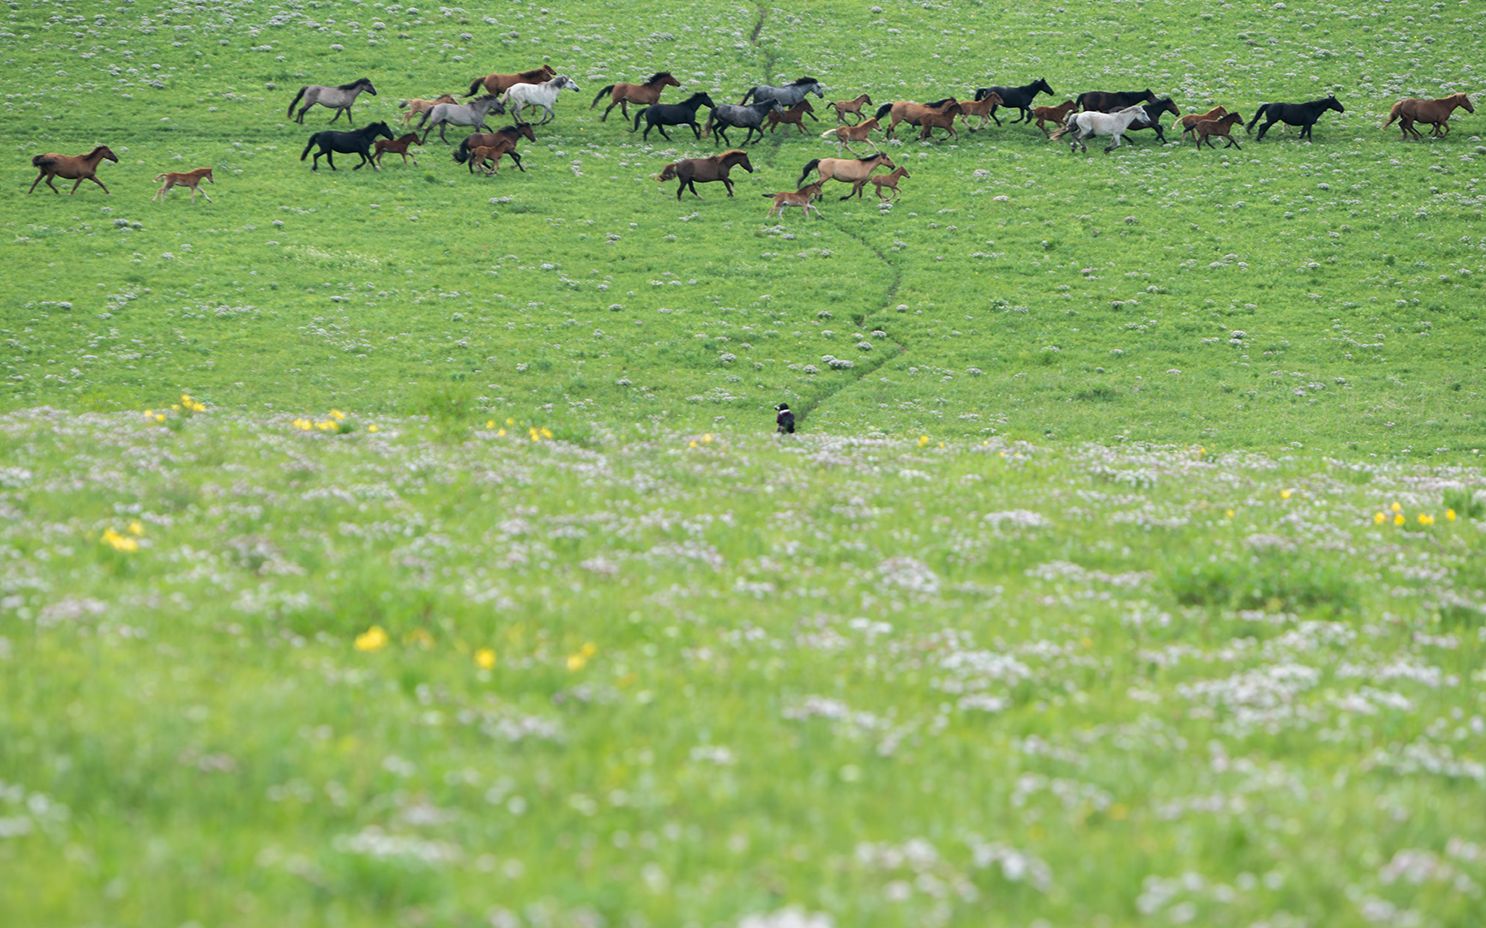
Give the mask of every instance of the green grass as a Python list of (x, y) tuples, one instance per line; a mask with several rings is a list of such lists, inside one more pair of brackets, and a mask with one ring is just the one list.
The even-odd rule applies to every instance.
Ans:
[[(1409, 145), (1377, 127), (1395, 98), (1477, 90), (1485, 45), (1469, 4), (1215, 5), (1186, 0), (1041, 5), (505, 3), (487, 10), (355, 3), (173, 5), (152, 1), (121, 5), (13, 4), (0, 14), (7, 232), (0, 242), (0, 849), (0, 924), (21, 926), (700, 925), (1475, 925), (1486, 875), (1481, 672), (1486, 589), (1482, 285), (1482, 116), (1459, 113), (1449, 139)], [(1308, 145), (1288, 129), (1222, 154), (1151, 142), (1076, 157), (1024, 125), (887, 148), (912, 173), (896, 206), (824, 201), (824, 220), (768, 222), (761, 193), (787, 189), (830, 144), (781, 132), (750, 149), (758, 172), (681, 202), (653, 177), (668, 160), (713, 151), (710, 142), (647, 143), (586, 107), (600, 86), (666, 69), (723, 102), (767, 78), (821, 77), (831, 98), (928, 99), (1045, 76), (1060, 93), (1152, 86), (1186, 110), (1339, 94)], [(357, 107), (357, 123), (397, 117), (396, 100), (464, 89), (475, 75), (548, 61), (581, 83), (523, 152), (529, 171), (473, 178), (434, 140), (411, 168), (313, 173), (296, 157), (329, 111), (289, 124), (283, 110), (299, 85), (371, 77), (381, 94)], [(25, 195), (38, 151), (83, 152), (104, 141), (121, 156), (101, 172), (114, 194)], [(150, 203), (155, 173), (213, 165), (213, 203)], [(778, 401), (803, 414), (797, 440), (768, 439)], [(170, 408), (183, 390), (207, 404), (201, 415)]]

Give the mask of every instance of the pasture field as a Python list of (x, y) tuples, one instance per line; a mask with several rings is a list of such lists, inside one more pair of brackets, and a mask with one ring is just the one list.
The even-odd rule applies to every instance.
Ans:
[[(407, 926), (1476, 925), (1486, 898), (1486, 620), (1486, 401), (1481, 380), (1486, 114), (1456, 113), (1448, 139), (1406, 144), (1378, 127), (1394, 99), (1481, 89), (1486, 37), (1473, 2), (1207, 4), (1201, 2), (652, 4), (424, 6), (374, 2), (23, 3), (0, 12), (6, 233), (0, 247), (0, 926)], [(766, 79), (821, 78), (829, 99), (926, 100), (1044, 76), (1059, 93), (1150, 88), (1190, 110), (1339, 95), (1307, 145), (1289, 128), (1223, 153), (1152, 141), (1077, 156), (1022, 124), (883, 146), (911, 174), (896, 205), (824, 200), (822, 221), (767, 221), (764, 194), (793, 188), (831, 116), (749, 147), (756, 171), (681, 200), (653, 177), (666, 162), (718, 150), (687, 135), (648, 142), (587, 106), (601, 86), (664, 70), (725, 103)], [(434, 138), (408, 168), (312, 173), (298, 153), (330, 111), (291, 124), (283, 111), (300, 85), (373, 79), (355, 120), (398, 122), (397, 100), (465, 90), (475, 76), (547, 63), (581, 84), (497, 178), (470, 176)], [(121, 157), (74, 197), (27, 192), (37, 152), (83, 153), (101, 142)], [(213, 166), (212, 203), (150, 202), (158, 172)], [(768, 434), (777, 401), (800, 413), (803, 434), (781, 442)]]

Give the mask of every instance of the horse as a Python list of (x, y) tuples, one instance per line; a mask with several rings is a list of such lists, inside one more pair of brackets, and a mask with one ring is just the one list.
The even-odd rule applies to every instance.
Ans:
[(1192, 134), (1193, 128), (1197, 122), (1205, 120), (1214, 120), (1220, 118), (1228, 113), (1228, 109), (1218, 104), (1205, 113), (1199, 114), (1190, 113), (1178, 117), (1173, 128), (1180, 128), (1182, 137)]
[(808, 100), (803, 100), (793, 106), (783, 110), (776, 108), (768, 112), (765, 121), (771, 135), (780, 123), (796, 125), (800, 134), (804, 134), (803, 117), (808, 115), (815, 121), (820, 121), (813, 115), (814, 111)]
[(1224, 137), (1228, 147), (1241, 148), (1237, 140), (1232, 138), (1230, 133), (1233, 125), (1243, 123), (1241, 115), (1236, 111), (1227, 113), (1216, 119), (1206, 119), (1197, 121), (1191, 129), (1198, 149), (1205, 143), (1212, 148), (1217, 148), (1211, 141), (1212, 136)]
[(337, 121), (343, 111), (349, 122), (354, 125), (352, 119), (351, 108), (358, 96), (363, 92), (376, 96), (377, 92), (369, 79), (364, 77), (350, 83), (332, 87), (317, 85), (308, 85), (300, 88), (288, 107), (287, 118), (294, 118), (294, 107), (303, 99), (304, 105), (297, 115), (296, 122), (303, 125), (305, 113), (315, 105), (320, 105), (336, 110), (331, 122)]
[[(868, 176), (867, 181), (875, 186), (879, 200), (886, 201), (890, 199), (895, 201), (899, 194), (898, 181), (904, 178), (911, 178), (911, 175), (905, 167), (900, 166), (886, 174), (873, 174)], [(891, 198), (886, 197), (883, 192), (883, 188), (890, 188), (893, 194)]]
[(879, 121), (875, 116), (852, 126), (843, 125), (829, 129), (821, 134), (821, 138), (835, 138), (841, 150), (850, 150), (849, 143), (865, 141), (876, 150), (878, 146), (870, 139), (870, 133), (879, 127)]
[(792, 106), (804, 100), (808, 94), (812, 93), (824, 100), (823, 88), (819, 81), (809, 77), (802, 77), (785, 86), (760, 85), (750, 88), (744, 95), (739, 105), (747, 105), (751, 96), (755, 103), (762, 103), (768, 100), (776, 100), (782, 108)]
[(40, 171), (27, 193), (32, 193), (39, 182), (44, 179), (54, 193), (60, 193), (53, 183), (53, 178), (74, 179), (76, 183), (68, 195), (74, 194), (84, 179), (90, 180), (109, 194), (108, 188), (95, 175), (102, 160), (118, 163), (118, 157), (106, 145), (100, 145), (85, 155), (71, 156), (54, 153), (46, 153), (32, 157), (32, 164)]
[(704, 137), (713, 132), (724, 144), (732, 146), (726, 135), (726, 127), (743, 128), (748, 130), (742, 144), (747, 145), (756, 131), (759, 139), (763, 138), (762, 124), (766, 114), (782, 105), (777, 99), (771, 98), (749, 105), (735, 105), (725, 104), (714, 107), (702, 132)]
[(580, 88), (577, 83), (565, 75), (560, 74), (548, 80), (538, 83), (518, 83), (508, 88), (501, 100), (509, 108), (514, 121), (519, 124), (525, 121), (522, 116), (522, 111), (528, 107), (538, 107), (544, 110), (546, 115), (540, 124), (545, 124), (555, 118), (554, 105), (561, 91), (567, 89), (577, 92)]
[(846, 115), (850, 114), (856, 117), (855, 122), (859, 122), (863, 119), (862, 108), (863, 104), (872, 105), (872, 100), (868, 94), (864, 93), (851, 100), (843, 101), (833, 101), (827, 104), (827, 108), (835, 108), (838, 123), (847, 123)]
[(1299, 138), (1310, 140), (1312, 136), (1312, 128), (1322, 114), (1329, 109), (1344, 113), (1344, 109), (1333, 93), (1326, 98), (1303, 103), (1261, 103), (1245, 129), (1250, 131), (1262, 116), (1267, 121), (1260, 127), (1256, 140), (1262, 140), (1269, 128), (1276, 122), (1283, 122), (1289, 125), (1301, 127)]
[(1469, 113), (1475, 113), (1468, 95), (1464, 93), (1457, 93), (1440, 99), (1405, 98), (1399, 101), (1391, 108), (1388, 119), (1381, 128), (1385, 129), (1398, 119), (1403, 139), (1407, 141), (1411, 135), (1420, 141), (1424, 137), (1413, 127), (1415, 122), (1432, 124), (1431, 137), (1442, 137), (1449, 132), (1448, 119), (1456, 108), (1463, 108)]
[(468, 126), (475, 128), (488, 128), (485, 123), (486, 118), (492, 111), (498, 114), (505, 113), (505, 106), (496, 95), (487, 95), (467, 103), (445, 103), (436, 105), (423, 113), (417, 128), (424, 131), (423, 137), (418, 144), (424, 145), (435, 126), (439, 129), (441, 142), (448, 143), (445, 133), (447, 125)]
[(761, 195), (774, 201), (767, 216), (782, 218), (783, 209), (792, 206), (801, 208), (806, 218), (809, 218), (811, 211), (815, 212), (817, 219), (820, 215), (819, 209), (814, 206), (814, 201), (820, 199), (823, 182), (819, 181), (796, 190)]
[(933, 128), (944, 128), (950, 136), (957, 136), (954, 126), (955, 119), (961, 115), (963, 111), (960, 102), (952, 100), (941, 109), (931, 110), (918, 116), (917, 123), (921, 128), (919, 137), (920, 141), (932, 139)]
[[(1054, 91), (1044, 78), (1019, 87), (997, 86), (976, 89), (974, 99), (978, 101), (994, 93), (1001, 97), (1002, 101), (1001, 105), (1011, 109), (1018, 109), (1020, 118), (1012, 121), (1026, 122), (1033, 119), (1032, 107), (1037, 95), (1043, 92), (1053, 97)], [(995, 114), (996, 106), (993, 106), (989, 114), (999, 127), (1001, 123)]]
[(1115, 92), (1093, 91), (1081, 93), (1076, 99), (1079, 106), (1085, 112), (1113, 113), (1137, 104), (1146, 103), (1154, 104), (1158, 102), (1156, 97), (1148, 87), (1142, 91), (1127, 91)]
[(319, 149), (314, 156), (311, 170), (318, 171), (318, 159), (324, 155), (331, 169), (336, 170), (333, 160), (333, 152), (356, 153), (362, 158), (353, 171), (370, 162), (375, 170), (380, 170), (370, 155), (370, 148), (374, 139), (380, 136), (390, 140), (394, 138), (387, 124), (379, 121), (359, 129), (347, 132), (325, 131), (313, 134), (309, 139), (300, 159), (302, 162), (309, 154), (310, 150), (318, 145)]
[[(481, 166), (485, 174), (490, 175), (498, 174), (499, 159), (503, 156), (509, 154), (514, 155), (513, 149), (505, 145), (476, 145), (469, 148), (471, 173), (476, 165)], [(488, 163), (489, 167), (485, 167)]]
[(897, 101), (880, 105), (874, 116), (879, 120), (890, 115), (890, 123), (884, 134), (889, 138), (894, 138), (896, 126), (902, 121), (916, 127), (920, 125), (920, 120), (925, 114), (938, 112), (958, 102), (952, 97), (930, 103), (924, 104), (911, 101)]
[(189, 187), (191, 191), (190, 200), (194, 201), (198, 192), (206, 198), (207, 202), (213, 202), (205, 190), (199, 190), (200, 181), (205, 180), (214, 185), (213, 169), (209, 167), (201, 167), (188, 172), (167, 172), (156, 175), (154, 181), (164, 183), (152, 198), (152, 201), (164, 198), (175, 185)]
[(487, 94), (500, 94), (519, 83), (536, 83), (556, 77), (557, 73), (551, 66), (545, 64), (539, 68), (516, 73), (493, 73), (473, 80), (465, 97), (474, 97), (478, 92), (482, 84)]
[(692, 128), (697, 139), (701, 139), (701, 128), (696, 120), (696, 112), (702, 105), (711, 109), (716, 106), (706, 92), (697, 92), (683, 102), (675, 104), (659, 104), (637, 111), (631, 131), (637, 131), (642, 118), (646, 120), (646, 127), (641, 140), (648, 140), (648, 132), (656, 128), (667, 141), (671, 140), (665, 130), (666, 126), (686, 125)]
[(474, 164), (470, 159), (471, 149), (476, 146), (506, 148), (516, 166), (523, 172), (522, 160), (516, 150), (519, 140), (523, 137), (535, 142), (535, 134), (528, 124), (504, 127), (493, 133), (474, 133), (462, 140), (452, 155), (456, 163), (468, 163), (468, 170), (473, 174)]
[(605, 86), (596, 95), (590, 108), (592, 110), (607, 92), (612, 100), (601, 116), (601, 122), (606, 121), (609, 114), (617, 106), (621, 108), (622, 118), (628, 120), (627, 104), (632, 102), (638, 105), (649, 105), (657, 103), (663, 89), (668, 86), (681, 87), (680, 83), (669, 71), (658, 72), (642, 84), (626, 83), (618, 83)]
[(1162, 96), (1154, 103), (1144, 104), (1143, 107), (1149, 120), (1148, 125), (1132, 126), (1129, 131), (1148, 128), (1154, 130), (1159, 143), (1164, 144), (1166, 140), (1163, 129), (1160, 124), (1159, 119), (1162, 113), (1169, 113), (1179, 119), (1181, 115), (1171, 98)]
[(436, 105), (443, 103), (458, 103), (457, 99), (452, 95), (445, 93), (434, 99), (423, 99), (415, 98), (399, 101), (398, 107), (407, 110), (402, 117), (402, 122), (406, 125)]
[(1080, 150), (1087, 151), (1086, 139), (1099, 136), (1109, 136), (1113, 141), (1105, 148), (1106, 153), (1120, 146), (1122, 135), (1134, 124), (1150, 120), (1144, 107), (1138, 103), (1111, 114), (1094, 111), (1087, 111), (1069, 114), (1062, 129), (1050, 136), (1054, 141), (1071, 131), (1070, 151)]
[(393, 140), (377, 139), (374, 143), (373, 159), (379, 168), (384, 154), (389, 151), (401, 155), (405, 166), (410, 158), (416, 167), (416, 157), (410, 153), (409, 148), (412, 144), (421, 144), (416, 132), (410, 132)]
[[(998, 94), (993, 92), (977, 100), (969, 102), (959, 101), (960, 115), (966, 124), (973, 132), (978, 128), (985, 128), (990, 120), (990, 114), (996, 106), (1000, 105), (1004, 102)], [(979, 126), (970, 126), (971, 117), (979, 117)]]
[(874, 169), (879, 166), (895, 168), (895, 164), (887, 154), (878, 151), (872, 155), (859, 158), (845, 159), (835, 158), (813, 159), (804, 166), (801, 177), (797, 184), (802, 185), (812, 170), (817, 171), (821, 182), (832, 179), (853, 185), (853, 190), (839, 199), (846, 200), (854, 194), (860, 195), (861, 187)]
[(1068, 100), (1056, 106), (1039, 106), (1032, 109), (1032, 115), (1040, 131), (1042, 131), (1045, 137), (1050, 134), (1046, 127), (1046, 123), (1051, 122), (1059, 126), (1063, 124), (1069, 114), (1073, 113), (1077, 107), (1075, 100)]
[(689, 188), (694, 195), (701, 198), (695, 187), (696, 182), (721, 181), (725, 186), (729, 197), (733, 197), (733, 185), (728, 176), (733, 166), (740, 166), (752, 174), (753, 169), (746, 153), (739, 149), (732, 149), (711, 157), (679, 160), (665, 166), (656, 180), (662, 182), (672, 179), (678, 179), (677, 201), (681, 199), (683, 191)]

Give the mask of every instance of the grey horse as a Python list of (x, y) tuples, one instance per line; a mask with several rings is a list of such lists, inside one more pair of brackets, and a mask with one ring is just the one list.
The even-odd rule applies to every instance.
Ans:
[(777, 100), (783, 109), (803, 101), (808, 94), (813, 93), (820, 98), (824, 98), (823, 87), (818, 80), (808, 77), (802, 77), (784, 86), (761, 85), (751, 88), (743, 97), (739, 104), (747, 104), (751, 96), (755, 103), (761, 103), (770, 99)]
[(486, 116), (492, 112), (499, 114), (505, 113), (505, 108), (497, 95), (486, 95), (467, 103), (451, 103), (437, 104), (424, 113), (418, 124), (417, 129), (425, 129), (423, 138), (419, 144), (425, 144), (435, 125), (439, 129), (441, 142), (448, 143), (445, 133), (448, 124), (488, 129), (485, 123)]
[(315, 105), (321, 105), (336, 110), (331, 122), (337, 121), (343, 111), (349, 122), (354, 125), (351, 114), (351, 107), (360, 93), (365, 92), (376, 97), (377, 92), (369, 79), (364, 77), (350, 83), (332, 87), (317, 85), (309, 85), (301, 88), (289, 105), (287, 116), (293, 119), (295, 106), (303, 99), (305, 104), (298, 114), (296, 121), (303, 125), (305, 114)]
[(726, 127), (745, 128), (749, 131), (741, 144), (747, 145), (756, 131), (761, 140), (764, 136), (762, 125), (767, 113), (782, 104), (776, 99), (768, 99), (762, 102), (746, 105), (723, 104), (714, 108), (704, 128), (703, 135), (714, 133), (725, 145), (732, 146), (731, 142), (726, 135)]

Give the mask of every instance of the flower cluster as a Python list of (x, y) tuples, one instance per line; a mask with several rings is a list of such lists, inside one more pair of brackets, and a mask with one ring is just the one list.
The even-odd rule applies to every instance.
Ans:
[(163, 425), (178, 430), (191, 416), (208, 411), (207, 407), (187, 393), (182, 392), (178, 403), (172, 403), (169, 407), (157, 409), (152, 408), (144, 410), (144, 417), (147, 423)]
[(101, 536), (100, 541), (115, 551), (126, 553), (137, 553), (140, 549), (140, 539), (144, 533), (143, 525), (137, 520), (130, 522), (123, 534), (111, 527), (105, 530)]
[[(332, 409), (326, 418), (316, 420), (303, 417), (298, 417), (291, 421), (291, 426), (297, 430), (306, 432), (315, 431), (338, 434), (345, 434), (355, 431), (355, 423), (343, 412), (337, 409)], [(375, 425), (369, 425), (366, 429), (370, 432), (379, 431)]]

